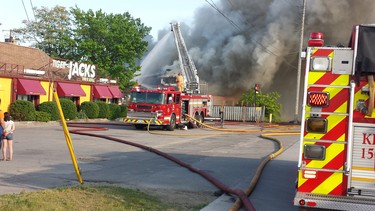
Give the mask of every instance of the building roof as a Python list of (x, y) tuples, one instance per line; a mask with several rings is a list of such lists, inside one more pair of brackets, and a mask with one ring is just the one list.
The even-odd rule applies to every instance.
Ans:
[[(47, 54), (40, 50), (35, 48), (27, 47), (5, 42), (0, 42), (0, 63), (11, 65), (18, 65), (20, 70), (26, 69), (45, 70), (47, 69), (51, 59)], [(8, 69), (11, 67), (7, 67)]]

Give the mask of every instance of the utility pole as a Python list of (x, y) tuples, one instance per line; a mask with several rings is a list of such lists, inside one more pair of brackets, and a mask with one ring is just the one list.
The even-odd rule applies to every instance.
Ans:
[(306, 0), (303, 0), (302, 17), (301, 24), (300, 39), (299, 54), (297, 70), (297, 78), (296, 97), (295, 108), (294, 123), (298, 123), (298, 119), (299, 101), (301, 75), (301, 70), (302, 56), (303, 44), (304, 30), (305, 18), (306, 4)]

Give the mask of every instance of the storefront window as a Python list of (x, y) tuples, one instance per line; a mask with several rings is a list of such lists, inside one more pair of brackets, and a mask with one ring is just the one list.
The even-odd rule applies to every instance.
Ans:
[(106, 102), (106, 99), (104, 98), (94, 98), (94, 102), (103, 101), (101, 102)]
[(23, 100), (32, 102), (34, 105), (38, 105), (39, 103), (39, 95), (17, 95), (17, 100)]

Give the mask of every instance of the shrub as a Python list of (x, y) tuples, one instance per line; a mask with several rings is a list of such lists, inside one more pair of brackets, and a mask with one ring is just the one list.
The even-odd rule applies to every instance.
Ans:
[(88, 118), (85, 112), (81, 110), (78, 112), (78, 119), (83, 119), (87, 120)]
[(118, 104), (110, 103), (112, 104), (108, 104), (109, 108), (109, 117), (107, 117), (111, 120), (115, 120), (116, 118), (120, 117), (121, 111), (120, 106)]
[(21, 121), (31, 121), (35, 120), (35, 113), (36, 111), (34, 106), (32, 102), (23, 100), (16, 100), (15, 102), (11, 103), (10, 108), (10, 113), (12, 116), (14, 120)]
[(126, 117), (127, 115), (127, 111), (128, 107), (125, 105), (120, 105), (120, 116), (118, 117)]
[(36, 111), (34, 112), (32, 112), (28, 114), (27, 115), (24, 120), (27, 121), (36, 121)]
[(98, 118), (99, 114), (99, 108), (98, 104), (97, 104), (93, 102), (86, 101), (81, 104), (80, 110), (86, 114), (87, 118), (91, 119)]
[(35, 120), (41, 122), (47, 122), (51, 120), (51, 114), (47, 112), (40, 111), (36, 111), (35, 114)]
[(57, 102), (50, 101), (48, 102), (44, 102), (40, 104), (37, 108), (38, 111), (46, 112), (50, 114), (50, 120), (55, 121), (60, 119), (58, 109), (56, 103)]
[(102, 101), (96, 101), (98, 102), (94, 102), (98, 105), (99, 109), (99, 113), (98, 118), (108, 118), (109, 116), (109, 108), (108, 104)]
[(72, 120), (77, 119), (78, 113), (77, 115), (77, 110), (76, 106), (73, 101), (69, 100), (71, 99), (62, 98), (61, 100), (60, 98), (60, 102), (63, 113), (66, 120)]

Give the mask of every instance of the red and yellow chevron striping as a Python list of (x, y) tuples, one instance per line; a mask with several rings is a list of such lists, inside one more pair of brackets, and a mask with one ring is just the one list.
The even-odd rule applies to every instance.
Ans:
[(163, 121), (161, 120), (153, 120), (155, 119), (147, 120), (141, 120), (129, 118), (124, 118), (123, 121), (127, 123), (133, 123), (144, 124), (148, 124), (150, 123), (152, 125), (163, 125)]
[[(317, 172), (315, 178), (304, 178), (304, 170), (299, 171), (299, 176), (298, 191), (303, 192), (307, 192), (321, 194), (326, 194), (341, 195), (345, 193), (346, 189), (346, 177), (343, 173), (345, 158), (347, 134), (346, 133), (348, 125), (348, 109), (349, 89), (350, 75), (334, 74), (330, 71), (324, 72), (319, 72), (309, 71), (308, 76), (308, 92), (325, 92), (329, 93), (329, 106), (325, 107), (319, 108), (319, 112), (321, 112), (320, 118), (327, 119), (327, 132), (323, 134), (309, 132), (305, 131), (304, 136), (304, 141), (303, 145), (317, 145), (324, 146), (326, 150), (325, 158), (322, 160), (310, 160), (303, 157), (302, 161), (306, 170), (310, 169)], [(315, 49), (311, 56), (327, 57), (333, 58), (334, 49)], [(306, 108), (306, 118), (314, 117), (309, 113), (315, 110), (308, 106)]]

